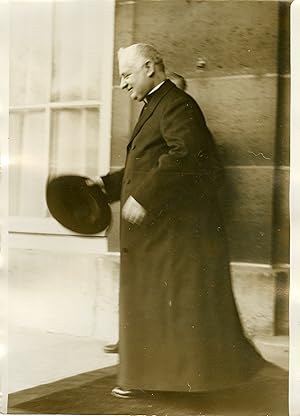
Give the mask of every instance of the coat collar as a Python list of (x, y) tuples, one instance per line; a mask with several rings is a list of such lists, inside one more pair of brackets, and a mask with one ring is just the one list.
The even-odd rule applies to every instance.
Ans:
[(129, 144), (131, 142), (138, 133), (144, 124), (152, 114), (154, 110), (163, 97), (167, 94), (169, 90), (175, 87), (175, 86), (170, 80), (166, 79), (164, 83), (158, 90), (154, 92), (149, 103), (145, 108), (142, 114), (134, 128)]

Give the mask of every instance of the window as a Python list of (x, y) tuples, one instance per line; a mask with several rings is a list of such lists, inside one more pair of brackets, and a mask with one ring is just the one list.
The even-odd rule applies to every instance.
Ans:
[(10, 159), (9, 192), (10, 232), (16, 233), (71, 234), (52, 219), (47, 209), (45, 198), (45, 187), (48, 175), (69, 174), (77, 174), (89, 176), (106, 173), (109, 168), (110, 156), (111, 102), (112, 89), (114, 0), (80, 0), (82, 1), (22, 2), (12, 2), (10, 6), (10, 111), (9, 144)]

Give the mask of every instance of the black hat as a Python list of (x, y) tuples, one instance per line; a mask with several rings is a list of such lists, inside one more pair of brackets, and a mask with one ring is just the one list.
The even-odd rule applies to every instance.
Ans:
[(86, 183), (87, 177), (75, 175), (64, 175), (53, 178), (49, 178), (46, 189), (46, 201), (50, 212), (55, 219), (65, 227), (75, 232), (82, 234), (95, 234), (101, 232), (110, 225), (111, 217), (111, 210), (108, 204), (107, 197), (98, 185), (88, 186)]

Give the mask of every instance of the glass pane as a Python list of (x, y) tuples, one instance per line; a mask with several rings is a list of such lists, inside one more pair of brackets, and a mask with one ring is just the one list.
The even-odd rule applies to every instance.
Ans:
[(44, 216), (46, 212), (45, 197), (45, 185), (48, 168), (48, 145), (45, 139), (45, 121), (43, 112), (31, 112), (33, 113), (15, 114), (13, 113), (10, 118), (10, 215), (31, 216)]
[(63, 2), (55, 4), (54, 13), (54, 38), (53, 77), (51, 97), (52, 101), (69, 101), (85, 99), (99, 99), (100, 95), (101, 63), (101, 20), (101, 1), (81, 1), (79, 2)]
[(102, 65), (101, 61), (103, 50), (102, 45), (105, 40), (105, 34), (101, 20), (103, 20), (103, 13), (102, 9), (105, 5), (100, 3), (102, 2), (96, 1), (87, 4), (85, 4), (85, 18), (84, 22), (85, 28), (84, 61), (85, 62), (86, 74), (84, 85), (84, 93), (87, 99), (93, 99), (100, 100), (101, 89)]
[(92, 173), (97, 171), (98, 161), (98, 156), (99, 118), (99, 111), (82, 109), (79, 110), (69, 109), (59, 111), (59, 110), (53, 112), (52, 119), (51, 152), (51, 157), (50, 162), (51, 168), (50, 172), (55, 175), (62, 174), (74, 174), (90, 176)]
[(87, 176), (94, 176), (99, 175), (99, 162), (100, 158), (99, 151), (99, 142), (100, 138), (99, 127), (100, 129), (99, 122), (99, 110), (90, 109), (86, 111), (86, 135), (85, 133), (86, 139), (86, 172)]
[(51, 25), (52, 5), (48, 3), (32, 3), (28, 2), (24, 3), (19, 2), (11, 4), (10, 57), (10, 105), (20, 105), (44, 103), (48, 101), (51, 64)]

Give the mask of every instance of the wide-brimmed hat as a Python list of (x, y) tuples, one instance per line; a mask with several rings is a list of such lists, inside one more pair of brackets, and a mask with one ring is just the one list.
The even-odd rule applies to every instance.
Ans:
[(94, 185), (90, 186), (86, 184), (87, 177), (76, 175), (62, 175), (53, 178), (49, 178), (46, 187), (46, 201), (51, 215), (61, 224), (65, 227), (77, 233), (84, 234), (95, 234), (104, 230), (110, 225), (111, 219), (111, 210), (105, 194), (98, 185)]

